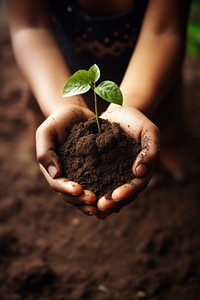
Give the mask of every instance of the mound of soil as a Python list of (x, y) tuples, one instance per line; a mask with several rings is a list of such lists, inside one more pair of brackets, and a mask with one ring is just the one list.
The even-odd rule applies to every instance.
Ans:
[(85, 188), (92, 191), (99, 197), (105, 195), (109, 197), (114, 189), (134, 178), (132, 170), (132, 166), (135, 159), (140, 150), (140, 143), (139, 143), (121, 130), (119, 123), (110, 123), (106, 120), (100, 119), (101, 134), (98, 130), (95, 117), (88, 120), (74, 125), (66, 142), (61, 147), (59, 151), (61, 160), (63, 167), (63, 176), (68, 179), (79, 183)]

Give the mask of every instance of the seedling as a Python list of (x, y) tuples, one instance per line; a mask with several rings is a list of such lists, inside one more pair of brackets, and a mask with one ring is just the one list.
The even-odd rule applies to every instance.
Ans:
[(123, 99), (122, 93), (117, 84), (112, 81), (106, 80), (102, 82), (96, 87), (96, 83), (100, 77), (100, 68), (95, 64), (88, 70), (79, 70), (72, 75), (68, 80), (64, 87), (63, 93), (63, 97), (67, 97), (87, 93), (91, 88), (93, 91), (95, 112), (97, 125), (99, 133), (101, 132), (100, 129), (98, 110), (97, 99), (97, 95), (108, 102), (117, 104), (122, 105)]

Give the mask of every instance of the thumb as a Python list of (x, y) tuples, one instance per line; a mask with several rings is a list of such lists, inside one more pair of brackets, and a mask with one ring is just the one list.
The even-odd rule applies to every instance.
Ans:
[(147, 175), (148, 173), (151, 177), (151, 175), (155, 168), (157, 164), (159, 159), (160, 145), (160, 132), (158, 128), (153, 124), (153, 126), (148, 128), (148, 132), (147, 130), (142, 131), (145, 132), (141, 134), (141, 150), (136, 159), (133, 165), (133, 172), (136, 177), (140, 177), (141, 178)]
[(37, 130), (36, 133), (36, 156), (38, 161), (46, 170), (52, 178), (57, 178), (61, 175), (62, 171), (60, 160), (58, 156), (56, 151), (57, 141), (57, 136), (55, 132), (49, 127), (47, 127), (42, 124)]

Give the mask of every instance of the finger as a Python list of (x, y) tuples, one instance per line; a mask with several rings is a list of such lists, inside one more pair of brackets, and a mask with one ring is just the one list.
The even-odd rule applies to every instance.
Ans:
[(70, 194), (74, 196), (76, 196), (80, 195), (84, 193), (84, 190), (82, 186), (77, 183), (73, 181), (69, 181), (68, 179), (62, 177), (53, 179), (42, 165), (40, 163), (40, 168), (45, 177), (49, 184), (55, 191), (60, 193), (63, 194)]
[(73, 205), (92, 204), (96, 203), (96, 196), (93, 192), (88, 190), (84, 190), (82, 186), (77, 183), (73, 181), (70, 181), (65, 178), (63, 178), (53, 179), (44, 168), (45, 167), (41, 166), (40, 167), (46, 179), (52, 188), (57, 192), (61, 194), (65, 202), (67, 202)]
[(104, 219), (111, 215), (112, 214), (116, 213), (120, 211), (121, 210), (115, 207), (112, 208), (108, 209), (104, 211), (102, 211), (98, 210), (98, 214), (95, 216), (98, 217), (100, 219)]
[(36, 154), (38, 162), (44, 167), (52, 178), (56, 178), (60, 176), (62, 171), (61, 166), (61, 164), (55, 148), (58, 144), (57, 135), (55, 131), (53, 126), (48, 126), (48, 122), (44, 123), (37, 129), (36, 134)]
[(70, 195), (62, 193), (62, 196), (65, 202), (69, 203), (73, 205), (80, 205), (87, 204), (92, 205), (96, 203), (96, 195), (92, 192), (88, 190), (84, 190), (84, 192), (82, 194), (75, 196)]
[(98, 215), (99, 211), (96, 206), (97, 205), (81, 205), (76, 207), (85, 214), (89, 216), (94, 216)]
[(148, 125), (148, 131), (144, 128), (141, 134), (141, 150), (136, 159), (133, 165), (133, 171), (134, 175), (140, 178), (144, 177), (147, 173), (152, 173), (153, 170), (157, 164), (158, 160), (159, 160), (160, 148), (160, 133), (158, 128), (152, 123)]
[(129, 199), (126, 199), (117, 203), (115, 203), (116, 205), (106, 209), (107, 210), (99, 210), (99, 213), (95, 216), (98, 216), (96, 217), (100, 219), (104, 219), (106, 218), (110, 215), (114, 213), (119, 213), (121, 209), (125, 206), (129, 204), (133, 201), (130, 197)]
[(119, 212), (119, 209), (116, 209), (116, 211), (113, 209), (111, 209), (107, 211), (98, 211), (98, 213), (96, 215), (97, 218), (101, 220), (104, 220), (105, 219), (112, 214), (115, 213)]
[(119, 187), (114, 190), (112, 194), (112, 198), (113, 202), (117, 202), (116, 203), (126, 199), (132, 199), (132, 201), (136, 198), (138, 193), (142, 190), (145, 184), (145, 180), (144, 179), (136, 178), (130, 182)]
[(116, 206), (116, 203), (113, 202), (112, 199), (108, 199), (104, 196), (100, 198), (97, 203), (97, 206), (100, 211), (105, 211), (110, 209)]

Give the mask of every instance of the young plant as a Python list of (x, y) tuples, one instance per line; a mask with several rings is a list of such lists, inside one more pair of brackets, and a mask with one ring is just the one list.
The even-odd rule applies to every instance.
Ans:
[(97, 103), (97, 95), (108, 102), (117, 104), (122, 105), (123, 100), (122, 93), (116, 83), (108, 80), (101, 82), (97, 87), (96, 84), (100, 77), (100, 68), (95, 64), (88, 70), (79, 70), (72, 75), (67, 82), (64, 87), (63, 93), (63, 97), (67, 97), (85, 93), (92, 89), (93, 91), (95, 112), (97, 125), (99, 133), (101, 132), (100, 129), (98, 110)]

